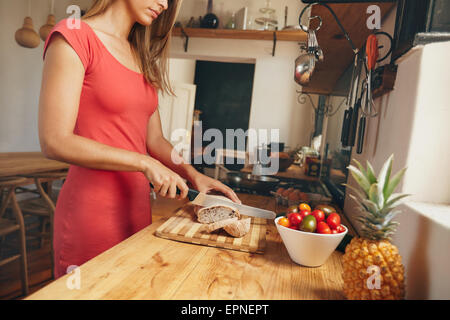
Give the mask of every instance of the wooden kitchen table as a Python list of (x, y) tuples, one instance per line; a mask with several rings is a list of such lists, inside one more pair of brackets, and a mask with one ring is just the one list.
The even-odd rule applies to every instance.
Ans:
[(58, 171), (68, 169), (70, 164), (48, 159), (40, 152), (14, 152), (12, 153), (0, 153), (0, 178), (4, 177), (21, 175), (25, 175), (44, 172)]
[[(183, 202), (163, 200), (160, 204), (157, 200), (153, 205), (153, 224), (82, 265), (79, 270), (80, 288), (69, 289), (67, 283), (74, 285), (74, 274), (67, 274), (26, 298), (31, 299), (183, 299), (191, 300), (198, 299), (258, 299), (262, 300), (279, 299), (344, 299), (341, 261), (342, 253), (335, 251), (323, 266), (316, 268), (301, 267), (291, 261), (273, 222), (269, 222), (265, 254), (256, 254), (191, 244), (164, 239), (154, 236), (155, 230), (172, 215)], [(244, 204), (255, 205), (269, 209), (275, 209), (274, 198), (244, 194), (238, 194)]]

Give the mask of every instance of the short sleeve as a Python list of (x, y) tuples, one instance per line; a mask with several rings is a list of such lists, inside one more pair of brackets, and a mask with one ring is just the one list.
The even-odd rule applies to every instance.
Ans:
[(92, 60), (92, 54), (91, 47), (89, 39), (89, 34), (86, 25), (80, 22), (80, 27), (78, 28), (69, 27), (68, 19), (63, 19), (54, 26), (47, 38), (44, 46), (43, 59), (45, 59), (45, 55), (48, 47), (55, 33), (61, 34), (78, 55), (83, 65), (85, 70), (87, 70)]

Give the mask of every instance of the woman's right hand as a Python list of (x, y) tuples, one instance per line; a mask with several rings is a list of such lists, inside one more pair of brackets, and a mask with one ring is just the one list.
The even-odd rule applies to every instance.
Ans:
[[(161, 162), (151, 157), (147, 157), (146, 161), (145, 161), (143, 173), (152, 184), (156, 193), (163, 197), (172, 198), (184, 199), (187, 195), (188, 191), (188, 187), (182, 178), (176, 173), (162, 164)], [(176, 195), (177, 188), (181, 191), (179, 196)]]

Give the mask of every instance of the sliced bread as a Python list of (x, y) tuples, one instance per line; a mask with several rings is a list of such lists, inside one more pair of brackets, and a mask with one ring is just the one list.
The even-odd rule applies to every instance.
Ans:
[(231, 218), (223, 220), (208, 224), (204, 224), (203, 229), (204, 230), (209, 233), (224, 227), (225, 226), (236, 221), (238, 221), (238, 218), (236, 217), (232, 217), (234, 218)]
[(232, 222), (223, 227), (225, 231), (229, 234), (234, 237), (238, 237), (239, 238), (244, 236), (250, 231), (251, 219), (252, 218), (247, 218), (245, 219), (232, 221)]
[(208, 224), (217, 222), (219, 221), (236, 217), (239, 218), (240, 216), (239, 212), (234, 208), (222, 205), (216, 205), (218, 206), (202, 207), (197, 207), (195, 208), (197, 219), (200, 223), (204, 223)]

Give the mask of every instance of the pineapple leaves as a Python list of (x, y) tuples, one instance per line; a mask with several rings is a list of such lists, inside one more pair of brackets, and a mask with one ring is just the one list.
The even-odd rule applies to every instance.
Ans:
[(370, 161), (366, 161), (367, 165), (367, 175), (366, 175), (368, 179), (370, 184), (372, 184), (377, 182), (377, 179), (374, 172), (373, 168), (369, 162)]
[(377, 177), (373, 168), (369, 161), (366, 161), (367, 166), (366, 170), (357, 160), (353, 159), (356, 165), (352, 165), (348, 166), (349, 171), (358, 184), (360, 188), (354, 187), (344, 183), (344, 185), (352, 190), (353, 194), (348, 194), (358, 205), (361, 215), (355, 219), (362, 224), (361, 234), (367, 238), (374, 240), (381, 240), (385, 239), (390, 240), (390, 236), (394, 234), (399, 223), (393, 220), (400, 211), (395, 209), (408, 194), (395, 194), (393, 193), (406, 172), (406, 168), (402, 169), (391, 178), (394, 155), (391, 155), (384, 163)]
[(356, 188), (352, 186), (347, 184), (343, 184), (346, 188), (350, 188), (361, 200), (366, 198), (364, 194), (359, 190)]
[(354, 161), (355, 163), (358, 167), (361, 172), (366, 176), (366, 172), (364, 168), (361, 164), (360, 162), (355, 159), (353, 159), (353, 163)]
[(355, 167), (353, 165), (349, 165), (348, 168), (349, 169), (351, 174), (355, 180), (364, 191), (367, 195), (369, 195), (370, 183), (366, 176), (359, 170)]
[(380, 171), (378, 178), (379, 189), (380, 193), (382, 193), (385, 199), (388, 199), (389, 196), (387, 196), (386, 191), (388, 188), (390, 176), (392, 168), (393, 158), (394, 156), (393, 153), (383, 165), (382, 169)]
[(398, 205), (397, 202), (402, 199), (408, 196), (410, 196), (410, 194), (397, 194), (391, 198), (389, 198), (385, 205), (385, 207), (394, 207)]
[(389, 198), (401, 180), (406, 171), (406, 168), (402, 168), (389, 182), (384, 191), (384, 196), (387, 200)]
[(377, 183), (375, 183), (371, 185), (369, 191), (369, 198), (374, 204), (378, 206), (378, 208), (382, 208), (384, 203), (384, 199), (383, 192), (380, 192), (379, 188)]

